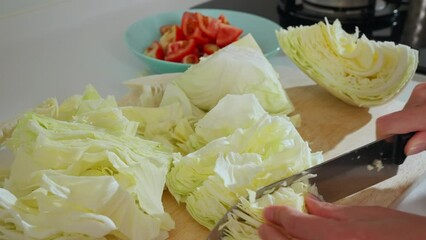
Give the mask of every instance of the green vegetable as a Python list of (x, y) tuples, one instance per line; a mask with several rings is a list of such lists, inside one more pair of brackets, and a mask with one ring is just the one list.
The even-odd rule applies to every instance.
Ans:
[(180, 89), (172, 84), (170, 84), (165, 87), (162, 100), (157, 107), (127, 106), (123, 106), (121, 109), (125, 117), (132, 121), (139, 122), (138, 133), (143, 138), (160, 142), (177, 152), (185, 153), (186, 154), (194, 150), (194, 146), (191, 142), (191, 136), (194, 132), (194, 123), (205, 113), (194, 106)]
[[(124, 105), (122, 110), (126, 118), (139, 123), (138, 134), (148, 139), (160, 142), (185, 155), (202, 147), (223, 133), (215, 133), (207, 128), (214, 128), (218, 120), (213, 118), (199, 121), (208, 112), (225, 96), (252, 93), (260, 103), (258, 107), (262, 108), (271, 113), (284, 115), (292, 112), (294, 108), (286, 94), (279, 80), (276, 72), (262, 53), (260, 48), (250, 34), (206, 58), (198, 64), (191, 66), (189, 70), (181, 74), (166, 74), (158, 76), (154, 79), (150, 76), (132, 80), (125, 82), (133, 91), (123, 99)], [(234, 127), (241, 123), (238, 116), (233, 115), (225, 120), (234, 122)], [(233, 114), (233, 110), (228, 109), (228, 114)]]
[(265, 57), (251, 35), (247, 35), (240, 40), (216, 52), (212, 55), (206, 58), (202, 58), (198, 64), (192, 65), (189, 69), (179, 76), (173, 81), (188, 97), (193, 104), (204, 111), (209, 111), (216, 105), (218, 101), (228, 94), (240, 94), (251, 93), (255, 94), (263, 108), (270, 113), (280, 113), (287, 114), (293, 111), (293, 106), (285, 93), (279, 80), (279, 76), (270, 63)]
[[(48, 107), (49, 111), (41, 111), (50, 116), (45, 116), (34, 113), (27, 113), (20, 120), (6, 144), (14, 154), (13, 164), (8, 177), (2, 177), (3, 185), (0, 192), (0, 238), (11, 239), (103, 239), (115, 237), (122, 239), (166, 239), (169, 231), (174, 227), (174, 222), (164, 210), (161, 200), (173, 153), (160, 143), (146, 140), (136, 136), (137, 123), (124, 117), (113, 98), (102, 99), (90, 85), (83, 96), (73, 96), (60, 105), (57, 114), (52, 114), (54, 108)], [(55, 115), (63, 120), (54, 119), (50, 115)]]
[(232, 210), (228, 215), (228, 219), (223, 225), (224, 230), (224, 235), (223, 239), (227, 240), (252, 239), (260, 239), (257, 232), (258, 227), (265, 222), (262, 216), (263, 209), (268, 206), (273, 205), (282, 205), (289, 206), (301, 212), (306, 212), (304, 201), (304, 196), (309, 192), (318, 195), (317, 190), (315, 186), (311, 186), (307, 180), (312, 177), (315, 177), (312, 175), (306, 175), (303, 179), (299, 179), (290, 186), (286, 186), (285, 184), (273, 192), (264, 194), (260, 198), (256, 199), (256, 193), (250, 190), (248, 199), (241, 197), (236, 209)]
[(367, 39), (364, 35), (359, 38), (358, 28), (354, 34), (349, 34), (342, 29), (340, 22), (336, 20), (331, 26), (326, 19), (326, 23), (321, 22), (311, 26), (290, 27), (286, 29), (277, 30), (276, 35), (282, 50), (298, 67), (317, 83), (332, 94), (343, 101), (356, 106), (365, 107), (382, 104), (388, 101), (401, 91), (414, 74), (418, 63), (418, 51), (401, 44), (396, 45), (392, 42), (378, 42)]
[[(214, 226), (217, 221), (225, 214), (226, 210), (236, 202), (240, 196), (245, 196), (248, 190), (253, 190), (276, 181), (284, 177), (297, 173), (322, 161), (322, 155), (318, 153), (311, 153), (308, 143), (303, 140), (288, 117), (284, 116), (272, 116), (263, 109), (254, 94), (247, 94), (243, 95), (227, 95), (209, 112), (199, 122), (203, 123), (196, 133), (203, 136), (213, 136), (217, 139), (208, 139), (208, 143), (196, 151), (184, 156), (175, 155), (172, 168), (167, 176), (167, 185), (168, 189), (178, 201), (186, 202), (186, 208), (195, 220), (210, 229)], [(218, 120), (213, 124), (214, 119)]]
[(12, 168), (0, 176), (0, 239), (166, 239), (168, 231), (174, 227), (174, 222), (162, 207), (161, 198), (165, 186), (178, 201), (185, 202), (188, 210), (195, 220), (210, 229), (234, 203), (248, 192), (287, 176), (301, 171), (322, 161), (321, 153), (312, 153), (307, 142), (303, 141), (287, 114), (293, 111), (293, 107), (279, 81), (277, 74), (252, 37), (248, 36), (204, 59), (185, 73), (155, 81), (149, 77), (142, 83), (132, 80), (133, 92), (119, 106), (114, 97), (102, 98), (93, 86), (88, 86), (84, 94), (72, 96), (59, 105), (54, 99), (50, 99), (20, 119), (16, 127), (1, 133), (8, 138), (7, 145), (15, 154)]

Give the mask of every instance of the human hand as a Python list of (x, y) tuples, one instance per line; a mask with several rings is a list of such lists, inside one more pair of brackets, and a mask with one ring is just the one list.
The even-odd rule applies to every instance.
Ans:
[(426, 149), (426, 83), (422, 83), (415, 87), (408, 101), (402, 110), (379, 117), (376, 121), (376, 135), (378, 139), (380, 139), (395, 134), (399, 134), (413, 132), (417, 132), (407, 143), (405, 147), (405, 153), (408, 155), (416, 154)]
[(276, 205), (265, 208), (264, 213), (265, 223), (261, 225), (258, 231), (260, 237), (264, 240), (284, 240), (288, 239), (311, 240), (395, 240), (405, 239), (408, 240), (426, 239), (426, 217), (410, 214), (387, 208), (371, 206), (340, 206), (320, 201), (312, 195), (308, 195), (305, 199), (305, 201), (309, 214), (301, 212), (290, 207)]

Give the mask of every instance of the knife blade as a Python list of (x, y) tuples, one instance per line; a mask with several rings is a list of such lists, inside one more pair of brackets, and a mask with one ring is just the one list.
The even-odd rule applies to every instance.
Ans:
[[(266, 192), (270, 193), (284, 185), (288, 186), (297, 180), (308, 174), (312, 174), (316, 176), (309, 179), (309, 184), (317, 187), (319, 194), (323, 197), (325, 201), (333, 202), (356, 193), (396, 175), (398, 170), (398, 166), (404, 162), (406, 158), (404, 151), (405, 145), (414, 133), (409, 133), (405, 134), (395, 135), (384, 139), (375, 141), (310, 168), (300, 173), (283, 179), (269, 185), (261, 188), (256, 191), (256, 198), (263, 196)], [(215, 226), (208, 237), (208, 240), (214, 240), (223, 238), (223, 230), (221, 226), (228, 221), (228, 213), (238, 207), (234, 205)]]

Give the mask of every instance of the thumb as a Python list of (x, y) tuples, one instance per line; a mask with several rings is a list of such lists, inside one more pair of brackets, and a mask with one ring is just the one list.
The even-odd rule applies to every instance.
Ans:
[(407, 144), (405, 148), (405, 153), (406, 151), (407, 155), (412, 155), (423, 151), (426, 150), (426, 131), (419, 131), (413, 136), (411, 138)]

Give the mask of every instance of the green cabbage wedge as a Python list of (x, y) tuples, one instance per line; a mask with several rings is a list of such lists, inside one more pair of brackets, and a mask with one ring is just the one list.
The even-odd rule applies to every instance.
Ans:
[(335, 20), (331, 26), (326, 19), (325, 23), (321, 22), (310, 26), (289, 27), (288, 29), (281, 29), (276, 31), (276, 35), (281, 48), (286, 55), (304, 72), (319, 85), (338, 98), (349, 104), (361, 107), (368, 107), (383, 104), (397, 95), (414, 75), (418, 62), (418, 51), (401, 44), (396, 45), (392, 42), (379, 42), (370, 40), (363, 34), (359, 39), (359, 32), (357, 28), (354, 34), (349, 34), (343, 30), (339, 21)]

